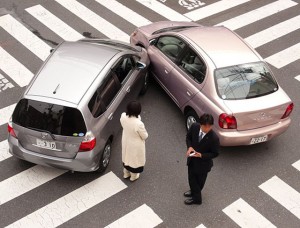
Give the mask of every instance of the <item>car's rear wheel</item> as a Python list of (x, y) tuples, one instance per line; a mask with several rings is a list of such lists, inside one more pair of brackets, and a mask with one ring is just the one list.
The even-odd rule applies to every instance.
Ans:
[(197, 114), (194, 110), (190, 110), (190, 112), (189, 110), (185, 116), (186, 118), (185, 117), (186, 121), (186, 129), (189, 130), (189, 129), (192, 125), (194, 123), (199, 122), (199, 118)]
[(111, 153), (111, 142), (112, 141), (108, 140), (103, 150), (103, 152), (99, 162), (99, 167), (97, 171), (97, 172), (101, 173), (104, 172), (108, 165), (110, 161)]
[(147, 91), (149, 86), (150, 76), (150, 75), (149, 71), (147, 71), (144, 77), (144, 83), (142, 89), (140, 93), (140, 95), (144, 95)]

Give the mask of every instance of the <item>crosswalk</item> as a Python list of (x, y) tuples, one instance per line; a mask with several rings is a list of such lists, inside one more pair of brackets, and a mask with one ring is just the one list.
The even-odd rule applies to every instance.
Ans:
[[(277, 0), (256, 8), (252, 0), (219, 0), (183, 14), (157, 0), (135, 0), (135, 4), (140, 5), (144, 11), (131, 10), (129, 1), (105, 0), (93, 0), (93, 6), (106, 10), (104, 14), (116, 15), (127, 23), (130, 28), (146, 25), (157, 21), (155, 14), (166, 20), (183, 21), (195, 21), (201, 23), (202, 20), (233, 10), (237, 13), (235, 17), (226, 18), (223, 22), (217, 23), (238, 32), (242, 28), (246, 28), (254, 23), (258, 23), (281, 12), (292, 10), (299, 5), (295, 0)], [(105, 15), (99, 15), (94, 8), (89, 8), (85, 2), (80, 0), (54, 0), (55, 4), (71, 15), (69, 21), (60, 17), (61, 15), (44, 3), (28, 6), (23, 12), (28, 17), (33, 17), (40, 26), (50, 31), (62, 40), (74, 41), (85, 37), (83, 33), (90, 30), (97, 31), (96, 37), (116, 39), (128, 42), (130, 34), (124, 24), (113, 21), (108, 21)], [(56, 227), (62, 224), (123, 191), (127, 187), (112, 171), (51, 202), (12, 223), (7, 227)], [(0, 182), (0, 207), (11, 202), (17, 201), (19, 197), (32, 191), (46, 184), (50, 184), (57, 178), (65, 174), (65, 171), (35, 165), (23, 171)], [(46, 60), (53, 46), (32, 32), (32, 28), (10, 14), (0, 15), (0, 28), (28, 51), (28, 55), (33, 55), (42, 61)], [(9, 47), (0, 45), (0, 97), (3, 91), (8, 92), (11, 88), (18, 87), (23, 90), (34, 75), (34, 70), (22, 63), (21, 58), (11, 51)], [(300, 30), (300, 16), (291, 15), (290, 17), (278, 23), (273, 23), (267, 28), (243, 38), (255, 49), (274, 42), (279, 46), (286, 35), (293, 35)], [(274, 176), (259, 186), (262, 191), (295, 216), (300, 220), (300, 202), (299, 189), (293, 188), (278, 177)], [(240, 227), (276, 227), (262, 213), (252, 207), (250, 203), (240, 197), (222, 211)], [(106, 227), (142, 227), (154, 227), (164, 222), (154, 210), (146, 204), (142, 205), (108, 225)], [(300, 59), (300, 43), (293, 43), (288, 47), (283, 48), (276, 53), (269, 52), (263, 56), (267, 62), (278, 69), (288, 67)], [(4, 126), (9, 119), (15, 106), (16, 99), (12, 104), (6, 107), (0, 106), (0, 126)], [(5, 138), (0, 138), (0, 163), (12, 158), (8, 151), (8, 144)], [(246, 5), (251, 5), (253, 9), (240, 14), (237, 9)], [(81, 27), (76, 27), (71, 23), (72, 17), (81, 22)], [(295, 169), (300, 171), (300, 160), (292, 164)], [(300, 75), (293, 75), (293, 80), (300, 81)], [(206, 227), (201, 221), (197, 221), (200, 227)]]

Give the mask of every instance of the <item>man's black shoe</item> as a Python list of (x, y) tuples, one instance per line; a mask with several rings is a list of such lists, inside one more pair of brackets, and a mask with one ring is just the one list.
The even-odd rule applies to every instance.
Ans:
[(184, 195), (186, 197), (192, 197), (192, 194), (190, 189), (189, 191), (185, 192)]
[(187, 205), (190, 205), (195, 204), (200, 205), (203, 203), (200, 201), (196, 201), (192, 199), (187, 199), (183, 202)]

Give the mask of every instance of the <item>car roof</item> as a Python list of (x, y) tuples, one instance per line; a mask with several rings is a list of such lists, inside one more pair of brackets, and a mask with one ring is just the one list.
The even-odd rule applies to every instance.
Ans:
[(64, 42), (57, 48), (41, 70), (35, 80), (27, 91), (27, 95), (34, 96), (48, 97), (73, 103), (78, 104), (83, 96), (102, 70), (107, 64), (120, 50), (106, 45), (102, 45), (86, 42), (76, 41), (78, 42)]
[(217, 68), (225, 67), (235, 65), (252, 62), (260, 61), (260, 58), (252, 48), (247, 45), (239, 36), (227, 28), (222, 26), (217, 26), (213, 27), (197, 27), (184, 30), (177, 32), (184, 36), (189, 40), (193, 42), (205, 52), (215, 64)]

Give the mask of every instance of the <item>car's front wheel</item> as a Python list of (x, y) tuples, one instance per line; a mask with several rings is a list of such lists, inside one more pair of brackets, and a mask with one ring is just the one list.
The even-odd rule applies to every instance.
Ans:
[(99, 162), (99, 167), (97, 171), (97, 172), (101, 173), (104, 172), (108, 165), (110, 161), (111, 153), (111, 142), (112, 141), (108, 140), (103, 150), (103, 152)]
[(189, 110), (185, 116), (186, 122), (186, 129), (189, 130), (189, 129), (192, 125), (194, 123), (199, 122), (199, 118), (197, 114), (194, 110), (190, 110), (190, 112)]

